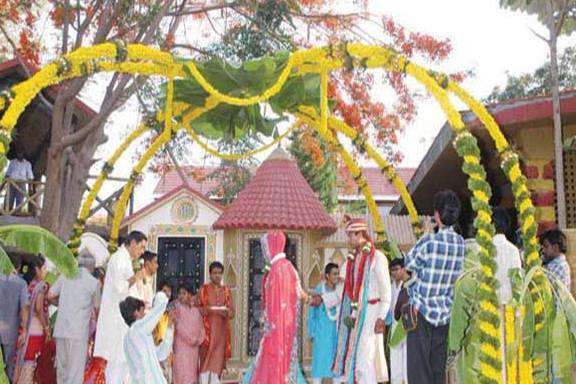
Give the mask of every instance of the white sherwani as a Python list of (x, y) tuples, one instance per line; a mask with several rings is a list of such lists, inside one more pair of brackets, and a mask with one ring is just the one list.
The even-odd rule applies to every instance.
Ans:
[(129, 279), (134, 275), (131, 258), (128, 251), (123, 245), (112, 255), (108, 261), (98, 321), (95, 341), (94, 356), (102, 357), (110, 363), (122, 364), (126, 362), (123, 350), (123, 343), (124, 337), (128, 331), (128, 327), (122, 318), (119, 307), (119, 303), (127, 297), (129, 292)]
[[(400, 344), (390, 348), (390, 365), (391, 369), (390, 380), (391, 384), (407, 384), (407, 349), (406, 338)], [(394, 282), (392, 285), (392, 299), (391, 310), (393, 314), (398, 298), (399, 294), (403, 286), (403, 282), (398, 283)], [(392, 326), (389, 333), (392, 334), (398, 325), (398, 320), (397, 322), (392, 315)]]
[[(388, 373), (384, 350), (384, 343), (383, 334), (375, 334), (374, 331), (375, 324), (377, 319), (385, 320), (391, 304), (391, 284), (387, 257), (377, 250), (374, 259), (370, 267), (370, 272), (368, 292), (368, 300), (375, 303), (367, 305), (365, 322), (360, 337), (360, 344), (358, 349), (356, 367), (356, 379), (358, 384), (371, 384), (388, 381)], [(360, 263), (355, 266), (358, 267)]]

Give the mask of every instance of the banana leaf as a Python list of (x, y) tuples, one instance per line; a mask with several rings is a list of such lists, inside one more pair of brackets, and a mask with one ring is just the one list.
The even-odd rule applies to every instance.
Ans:
[[(526, 306), (526, 315), (523, 325), (523, 340), (526, 359), (541, 361), (541, 364), (533, 366), (533, 377), (535, 382), (548, 382), (552, 376), (553, 372), (553, 346), (554, 320), (555, 304), (550, 289), (542, 289), (535, 286), (534, 277), (540, 274), (545, 274), (545, 270), (541, 267), (535, 267), (528, 271), (524, 280), (521, 296), (521, 300)], [(534, 303), (530, 293), (531, 288), (536, 288), (536, 297), (543, 302), (544, 310), (544, 325), (542, 329), (537, 332), (535, 328), (534, 307)], [(548, 282), (548, 288), (552, 288)]]
[(8, 255), (2, 247), (0, 247), (0, 274), (7, 275), (11, 273), (14, 269), (14, 267)]
[(6, 374), (3, 356), (2, 352), (2, 348), (0, 348), (0, 384), (8, 384), (9, 382), (8, 378)]
[(40, 254), (52, 261), (60, 272), (65, 276), (70, 278), (75, 276), (77, 272), (77, 261), (67, 245), (50, 232), (45, 229), (38, 226), (28, 225), (8, 225), (0, 227), (0, 241), (3, 245), (16, 247), (33, 254)]
[(478, 279), (479, 269), (472, 269), (465, 272), (460, 276), (455, 285), (448, 339), (448, 351), (457, 353), (466, 347), (470, 342), (472, 334), (474, 330), (474, 315), (476, 312), (478, 287), (479, 281)]
[(559, 379), (564, 383), (571, 383), (572, 371), (571, 373), (572, 357), (572, 347), (570, 341), (570, 331), (563, 311), (557, 311), (553, 320), (552, 341), (552, 353), (553, 361), (552, 366), (554, 379)]
[[(246, 136), (254, 136), (258, 133), (268, 137), (272, 135), (278, 122), (284, 120), (285, 112), (293, 112), (301, 105), (315, 106), (319, 112), (320, 98), (320, 77), (316, 74), (291, 74), (281, 90), (267, 102), (278, 118), (267, 117), (260, 105), (242, 106), (230, 105), (224, 103), (205, 113), (190, 124), (191, 128), (198, 134), (212, 140), (227, 138), (241, 139)], [(281, 52), (276, 55), (249, 61), (237, 67), (216, 59), (195, 63), (198, 70), (219, 92), (226, 95), (243, 98), (260, 94), (275, 84), (287, 63), (289, 55), (285, 52)], [(174, 100), (191, 105), (179, 116), (174, 117), (180, 121), (182, 116), (196, 108), (204, 105), (209, 95), (192, 76), (189, 68), (185, 66), (188, 77), (174, 81)], [(160, 103), (165, 104), (165, 93), (166, 85), (163, 85), (164, 100)]]
[(406, 338), (406, 332), (403, 325), (402, 321), (397, 321), (399, 322), (396, 322), (392, 329), (391, 335), (389, 341), (389, 347), (392, 348), (397, 346), (403, 342)]
[(455, 285), (448, 339), (448, 351), (449, 355), (456, 355), (456, 373), (458, 377), (458, 382), (463, 383), (475, 382), (479, 371), (479, 339), (480, 333), (475, 321), (475, 314), (477, 313), (479, 276), (480, 272), (478, 268), (472, 268), (467, 270), (460, 276)]
[(389, 240), (390, 248), (391, 260), (397, 259), (398, 258), (400, 259), (404, 257), (398, 246), (396, 242), (392, 240)]

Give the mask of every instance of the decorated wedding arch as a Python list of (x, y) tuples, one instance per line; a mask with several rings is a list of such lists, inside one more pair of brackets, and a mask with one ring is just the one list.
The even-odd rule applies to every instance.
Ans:
[[(424, 233), (416, 209), (404, 183), (384, 157), (366, 140), (345, 122), (330, 114), (328, 91), (330, 72), (343, 69), (354, 70), (382, 69), (386, 71), (400, 71), (421, 83), (443, 110), (454, 132), (453, 145), (463, 161), (462, 171), (467, 175), (475, 217), (476, 239), (480, 247), (474, 300), (476, 312), (472, 326), (476, 332), (478, 353), (474, 363), (481, 383), (502, 383), (504, 369), (509, 383), (546, 382), (549, 376), (553, 348), (538, 348), (537, 339), (550, 340), (556, 286), (549, 281), (542, 270), (537, 235), (537, 225), (526, 179), (522, 174), (518, 157), (485, 107), (446, 75), (428, 70), (410, 61), (390, 48), (350, 43), (298, 51), (285, 56), (274, 68), (277, 74), (273, 82), (255, 93), (253, 89), (232, 94), (212, 81), (200, 63), (176, 59), (171, 54), (142, 45), (127, 45), (120, 40), (76, 50), (45, 66), (32, 77), (0, 95), (0, 168), (4, 167), (12, 131), (25, 108), (42, 90), (63, 81), (102, 72), (111, 72), (147, 76), (162, 76), (166, 82), (164, 106), (156, 115), (146, 119), (130, 134), (107, 161), (81, 208), (68, 246), (73, 253), (77, 253), (86, 218), (97, 195), (119, 158), (138, 137), (156, 132), (151, 127), (161, 125), (161, 130), (134, 166), (117, 204), (110, 233), (110, 251), (116, 250), (120, 226), (130, 195), (139, 176), (150, 159), (182, 129), (206, 151), (213, 155), (230, 160), (252, 156), (273, 146), (294, 129), (314, 129), (342, 159), (365, 197), (375, 228), (376, 246), (390, 256), (390, 245), (371, 190), (353, 157), (340, 142), (340, 136), (347, 137), (359, 152), (364, 153), (381, 168), (383, 173), (397, 189), (406, 207), (417, 236)], [(517, 307), (501, 314), (497, 293), (495, 251), (492, 241), (495, 231), (491, 219), (491, 188), (487, 181), (476, 138), (470, 133), (450, 99), (451, 94), (466, 104), (488, 131), (499, 154), (501, 167), (512, 186), (524, 245), (526, 271), (523, 283), (523, 296)], [(311, 76), (319, 81), (316, 98), (299, 100), (299, 104), (281, 103), (280, 112), (292, 115), (295, 121), (291, 128), (271, 142), (255, 150), (240, 154), (225, 154), (212, 147), (197, 128), (204, 115), (229, 106), (258, 109), (260, 104), (273, 102), (281, 93), (303, 85), (298, 83)], [(192, 82), (198, 90), (193, 102), (184, 97), (177, 97), (174, 84), (184, 80)], [(244, 67), (256, 72), (262, 69), (255, 64), (246, 63)], [(507, 332), (503, 339), (500, 330), (500, 321), (505, 321)], [(502, 348), (515, 355), (503, 360)]]

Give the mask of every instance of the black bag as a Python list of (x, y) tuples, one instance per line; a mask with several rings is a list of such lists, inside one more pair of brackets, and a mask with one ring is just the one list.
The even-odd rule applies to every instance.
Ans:
[(417, 310), (409, 303), (407, 303), (402, 306), (401, 311), (401, 318), (403, 326), (406, 332), (409, 332), (415, 330), (417, 326)]

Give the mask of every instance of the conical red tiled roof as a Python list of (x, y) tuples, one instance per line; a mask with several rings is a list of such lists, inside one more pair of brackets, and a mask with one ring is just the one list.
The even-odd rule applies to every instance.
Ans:
[(337, 225), (325, 209), (299, 170), (297, 165), (282, 148), (277, 148), (259, 168), (252, 180), (229, 206), (214, 224), (214, 229), (272, 229), (295, 230), (317, 230), (326, 233), (332, 233), (337, 230)]

